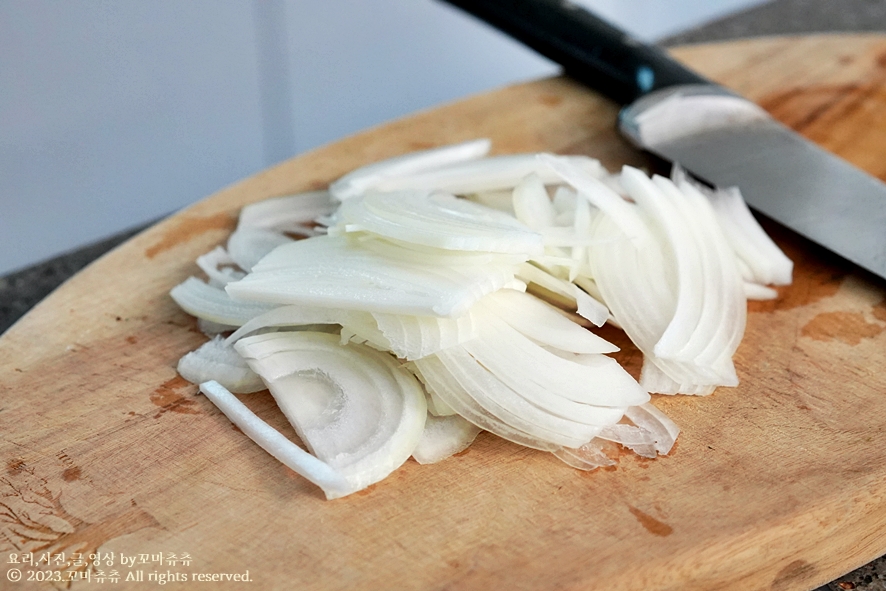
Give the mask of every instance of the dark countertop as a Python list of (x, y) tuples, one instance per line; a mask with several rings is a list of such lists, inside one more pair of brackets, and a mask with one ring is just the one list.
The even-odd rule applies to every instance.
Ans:
[[(675, 45), (725, 40), (745, 37), (823, 32), (886, 32), (886, 0), (776, 0), (764, 5), (739, 13), (665, 40), (666, 45)], [(143, 229), (135, 228), (52, 259), (12, 273), (0, 278), (0, 334), (53, 290), (83, 267)], [(863, 591), (886, 591), (886, 556), (844, 576), (814, 591), (842, 591), (848, 589)]]

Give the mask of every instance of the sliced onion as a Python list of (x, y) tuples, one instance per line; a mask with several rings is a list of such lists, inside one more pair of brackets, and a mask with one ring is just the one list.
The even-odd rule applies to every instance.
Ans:
[(615, 442), (631, 450), (641, 457), (654, 458), (658, 455), (652, 433), (646, 430), (636, 426), (624, 424), (615, 424), (603, 428), (597, 438)]
[[(506, 440), (528, 447), (544, 451), (554, 451), (562, 445), (581, 445), (583, 437), (574, 438), (555, 432), (550, 435), (565, 442), (560, 444), (549, 442), (544, 435), (540, 437), (501, 419), (481, 405), (457, 379), (437, 355), (433, 355), (413, 362), (412, 366), (416, 374), (426, 387), (460, 415), (477, 426), (493, 433)], [(538, 428), (529, 423), (528, 430), (539, 432)]]
[(565, 182), (572, 186), (577, 192), (580, 197), (585, 199), (611, 217), (622, 230), (625, 235), (631, 239), (642, 238), (647, 234), (647, 229), (635, 207), (624, 199), (600, 179), (586, 173), (567, 159), (549, 154), (539, 154), (538, 159), (552, 170)]
[[(790, 263), (756, 223), (737, 191), (708, 192), (675, 167), (672, 181), (627, 167), (613, 176), (592, 158), (523, 154), (487, 158), (488, 139), (388, 159), (351, 172), (323, 191), (277, 198), (245, 207), (229, 242), (198, 260), (212, 285), (193, 278), (172, 290), (176, 301), (216, 333), (238, 327), (226, 341), (218, 337), (180, 361), (180, 374), (196, 382), (264, 447), (323, 487), (329, 498), (341, 497), (381, 479), (412, 455), (420, 462), (438, 461), (465, 447), (482, 428), (513, 442), (550, 452), (580, 470), (613, 464), (605, 447), (618, 444), (648, 458), (670, 452), (680, 430), (651, 404), (648, 392), (706, 394), (718, 386), (738, 384), (732, 357), (744, 331), (747, 297), (774, 297), (767, 284), (790, 281)], [(241, 393), (267, 386), (315, 458), (258, 421), (212, 378)], [(616, 348), (583, 328), (601, 324), (620, 325), (645, 356), (639, 384), (605, 354)], [(527, 289), (564, 309), (560, 310), (526, 293)], [(289, 234), (310, 236), (294, 242)]]
[(616, 462), (607, 456), (603, 451), (603, 441), (599, 439), (595, 439), (577, 448), (570, 448), (566, 447), (556, 450), (552, 453), (568, 465), (581, 470), (589, 471), (597, 468), (616, 465)]
[(605, 424), (615, 422), (622, 416), (624, 409), (587, 406), (586, 411), (575, 417), (563, 417), (564, 413), (551, 411), (534, 403), (541, 402), (548, 407), (565, 406), (575, 408), (579, 406), (560, 396), (552, 396), (546, 399), (525, 390), (517, 391), (497, 373), (489, 369), (463, 348), (455, 347), (435, 355), (472, 399), (488, 412), (510, 427), (552, 444), (567, 445), (579, 445), (592, 439)]
[(778, 292), (774, 289), (767, 286), (751, 282), (744, 281), (743, 286), (745, 297), (749, 300), (772, 300), (778, 298)]
[(228, 282), (241, 279), (246, 274), (242, 271), (238, 271), (232, 267), (237, 264), (224, 247), (219, 246), (211, 251), (197, 258), (196, 263), (209, 279), (209, 284), (214, 287), (224, 287)]
[[(706, 344), (701, 336), (701, 343), (696, 343), (696, 347), (701, 346), (702, 350), (696, 359), (697, 364), (727, 367), (730, 373), (735, 373), (731, 359), (741, 341), (746, 327), (747, 311), (747, 300), (744, 294), (743, 282), (727, 241), (717, 224), (715, 213), (710, 205), (699, 191), (688, 185), (683, 190), (685, 200), (681, 202), (686, 211), (692, 211), (697, 217), (701, 231), (705, 239), (701, 242), (710, 248), (710, 257), (705, 257), (710, 273), (716, 275), (719, 291), (715, 291), (721, 304), (719, 309), (707, 309), (703, 312), (701, 322), (709, 322), (717, 327)], [(712, 317), (717, 319), (712, 321), (706, 319)]]
[(576, 207), (576, 203), (579, 199), (576, 190), (569, 186), (565, 185), (560, 185), (555, 190), (552, 200), (552, 204), (556, 212), (555, 225), (562, 226), (572, 226), (574, 223), (574, 216)]
[(512, 190), (508, 189), (502, 189), (491, 191), (482, 191), (463, 195), (464, 198), (484, 206), (501, 211), (513, 216), (514, 215), (512, 194)]
[(503, 289), (484, 297), (479, 303), (487, 313), (494, 314), (525, 336), (542, 345), (554, 347), (563, 351), (575, 353), (610, 353), (618, 351), (618, 347), (569, 320), (554, 307), (532, 295), (508, 289)]
[(234, 299), (279, 304), (315, 305), (376, 312), (387, 312), (439, 316), (455, 316), (464, 312), (482, 296), (501, 288), (513, 278), (514, 269), (511, 265), (493, 266), (469, 266), (428, 268), (423, 265), (389, 259), (367, 250), (344, 237), (320, 236), (283, 245), (264, 258), (244, 279), (227, 285), (226, 290)]
[(650, 432), (656, 449), (661, 454), (668, 454), (676, 441), (680, 431), (678, 426), (660, 410), (650, 403), (629, 407), (624, 415), (635, 425)]
[(732, 249), (747, 271), (746, 280), (762, 284), (786, 285), (791, 283), (793, 263), (765, 232), (751, 212), (737, 187), (711, 190), (693, 181), (681, 167), (675, 166), (672, 172), (673, 181), (684, 191), (688, 185), (705, 195), (716, 213), (717, 220)]
[(463, 451), (472, 443), (481, 430), (470, 422), (457, 415), (439, 417), (429, 414), (420, 440), (413, 452), (413, 457), (419, 464), (429, 464), (438, 462)]
[[(589, 236), (591, 227), (593, 213), (590, 204), (585, 200), (576, 200), (576, 206), (573, 223), (573, 229), (576, 235), (580, 235)], [(587, 254), (586, 244), (577, 243), (572, 246), (571, 257), (577, 264), (571, 268), (569, 275), (569, 281), (573, 282), (578, 274), (579, 264), (585, 261)]]
[(177, 371), (185, 379), (192, 383), (197, 384), (209, 381), (216, 381), (228, 390), (235, 393), (250, 393), (267, 389), (260, 377), (251, 370), (245, 360), (229, 345), (219, 336), (208, 341), (196, 350), (187, 354), (179, 360)]
[(655, 458), (658, 454), (667, 455), (673, 447), (680, 430), (666, 415), (649, 403), (628, 408), (625, 415), (634, 425), (618, 424), (605, 427), (595, 439), (577, 448), (562, 448), (553, 454), (569, 465), (582, 470), (591, 470), (601, 467), (610, 466), (616, 463), (603, 450), (606, 441), (617, 443), (633, 451), (642, 457)]
[(397, 241), (450, 250), (519, 254), (527, 258), (540, 254), (543, 249), (541, 236), (509, 215), (504, 213), (443, 192), (424, 190), (403, 190), (392, 192), (372, 192), (359, 199), (352, 199), (341, 205), (338, 214), (338, 225), (346, 231), (365, 231)]
[(371, 164), (352, 171), (331, 184), (329, 190), (333, 197), (341, 202), (362, 194), (389, 179), (442, 167), (452, 163), (473, 160), (486, 155), (490, 151), (491, 143), (488, 139), (479, 139), (428, 150), (410, 153)]
[(245, 336), (262, 329), (272, 327), (291, 327), (327, 324), (339, 324), (348, 335), (348, 340), (352, 337), (359, 337), (359, 342), (365, 342), (381, 350), (389, 351), (404, 359), (417, 359), (475, 337), (477, 332), (470, 312), (457, 318), (444, 318), (365, 312), (307, 305), (289, 305), (275, 308), (251, 319), (228, 337), (228, 342), (232, 343)]
[[(424, 393), (414, 376), (404, 369), (388, 354), (355, 344), (341, 345), (334, 335), (306, 332), (281, 332), (243, 338), (234, 346), (254, 371), (262, 377), (283, 412), (313, 454), (345, 477), (352, 493), (381, 480), (402, 464), (413, 452), (422, 434), (427, 413)], [(325, 492), (330, 499), (349, 493), (337, 490)]]
[(531, 264), (524, 264), (519, 267), (518, 276), (528, 283), (534, 283), (543, 288), (574, 302), (575, 308), (578, 314), (597, 326), (602, 326), (609, 317), (609, 310), (605, 305), (580, 289), (573, 283), (560, 279)]
[(397, 314), (372, 313), (372, 316), (388, 344), (388, 349), (400, 358), (411, 360), (419, 359), (456, 345), (469, 341), (479, 335), (473, 313), (469, 311), (456, 318), (443, 318)]
[[(546, 247), (567, 247), (584, 249), (584, 247), (592, 246), (596, 244), (597, 240), (585, 231), (579, 232), (573, 227), (552, 226), (542, 229), (540, 232), (543, 240)], [(576, 269), (580, 266), (575, 263), (580, 259), (574, 258), (571, 260), (567, 260), (562, 263)], [(536, 260), (545, 261), (540, 257), (536, 257)]]
[(228, 337), (227, 342), (230, 346), (239, 339), (262, 329), (272, 327), (289, 327), (324, 324), (343, 324), (351, 321), (355, 313), (350, 311), (318, 306), (281, 306), (266, 311), (253, 317), (242, 325)]
[(200, 384), (200, 389), (239, 429), (266, 451), (288, 467), (324, 490), (328, 499), (337, 498), (355, 492), (353, 484), (343, 475), (328, 464), (301, 449), (257, 416), (233, 395), (217, 382), (211, 381)]
[[(591, 250), (591, 261), (596, 282), (615, 319), (637, 346), (649, 357), (653, 356), (652, 350), (671, 319), (675, 301), (674, 295), (668, 287), (667, 261), (653, 241), (636, 242), (619, 240), (604, 240), (601, 245)], [(609, 216), (602, 216), (595, 225), (595, 235), (605, 239), (625, 236)], [(678, 374), (686, 380), (699, 379), (694, 369), (676, 361), (656, 360), (661, 364), (668, 365), (672, 373)], [(641, 379), (641, 383), (648, 391), (648, 387)], [(709, 379), (717, 379), (712, 374)]]
[(359, 247), (387, 258), (432, 267), (442, 266), (451, 267), (496, 265), (501, 266), (519, 265), (527, 260), (526, 254), (513, 254), (443, 249), (401, 242), (396, 240), (385, 239), (369, 234), (352, 233), (347, 236), (355, 241)]
[[(429, 414), (438, 417), (457, 415), (457, 411), (453, 408), (432, 390), (426, 388), (428, 410)], [(418, 377), (418, 371), (413, 365), (409, 367)]]
[(538, 173), (531, 173), (522, 180), (514, 189), (512, 193), (512, 200), (514, 217), (531, 229), (539, 231), (555, 224), (556, 212), (542, 180)]
[(199, 329), (204, 335), (212, 337), (237, 330), (237, 327), (200, 318), (197, 318), (197, 324)]
[[(433, 189), (459, 195), (508, 189), (512, 189), (522, 182), (527, 176), (535, 174), (545, 183), (556, 183), (561, 181), (559, 173), (551, 168), (534, 154), (515, 154), (498, 156), (475, 160), (466, 161), (411, 175), (391, 176), (373, 185), (372, 189), (379, 191), (393, 191), (405, 189)], [(597, 178), (609, 174), (597, 160), (581, 156), (562, 156), (562, 160), (581, 175), (591, 178)]]
[[(707, 378), (691, 373), (684, 378), (688, 381), (679, 381), (670, 376), (679, 373), (684, 376), (686, 372), (691, 372), (692, 368), (687, 369), (680, 364), (669, 363), (665, 360), (657, 359), (648, 356), (644, 357), (639, 383), (646, 390), (653, 393), (672, 395), (676, 394), (705, 396), (713, 393), (717, 385), (737, 385), (737, 379), (732, 381), (717, 377)], [(666, 373), (662, 366), (669, 367), (669, 373)]]
[(675, 357), (693, 334), (698, 325), (705, 289), (701, 258), (702, 253), (697, 250), (697, 244), (692, 234), (693, 230), (682, 217), (677, 207), (653, 180), (635, 168), (625, 167), (622, 174), (622, 182), (631, 197), (645, 210), (649, 212), (663, 238), (658, 244), (673, 261), (674, 266), (672, 274), (675, 281), (675, 303), (670, 320), (654, 346), (656, 356), (668, 358)]
[(182, 309), (193, 316), (221, 324), (232, 326), (240, 326), (252, 318), (270, 309), (269, 305), (263, 303), (236, 301), (231, 298), (225, 290), (213, 287), (194, 277), (190, 277), (170, 291), (170, 296)]
[(317, 233), (311, 226), (317, 219), (332, 214), (338, 205), (327, 190), (321, 190), (277, 197), (264, 200), (246, 206), (241, 210), (238, 222), (238, 229), (261, 229), (309, 236)]
[(292, 242), (293, 239), (280, 232), (258, 228), (239, 228), (230, 235), (227, 243), (227, 247), (231, 257), (242, 270), (251, 271), (254, 265), (278, 246)]
[[(564, 411), (561, 416), (587, 420), (599, 425), (617, 422), (625, 406), (646, 403), (650, 397), (614, 359), (601, 355), (585, 357), (586, 363), (577, 363), (554, 354), (533, 342), (497, 318), (485, 317), (480, 328), (480, 336), (465, 343), (461, 346), (482, 365), (513, 389), (538, 406), (555, 403)], [(615, 419), (613, 414), (600, 412), (605, 408), (620, 409)], [(570, 405), (565, 401), (571, 401), (579, 405)], [(537, 371), (543, 367), (546, 371)]]
[[(737, 381), (731, 359), (743, 332), (746, 310), (743, 289), (734, 261), (716, 223), (707, 219), (713, 214), (697, 193), (681, 191), (664, 179), (651, 180), (639, 171), (626, 167), (622, 175), (622, 184), (644, 213), (648, 231), (647, 240), (615, 240), (622, 233), (610, 218), (595, 223), (595, 233), (602, 242), (591, 251), (592, 273), (605, 301), (609, 303), (614, 317), (646, 356), (648, 363), (654, 365), (679, 388), (695, 391), (714, 385), (735, 385)], [(652, 391), (660, 391), (661, 380), (641, 377), (641, 384)]]
[(341, 343), (345, 344), (350, 341), (370, 346), (380, 351), (389, 352), (393, 352), (390, 340), (378, 329), (378, 325), (372, 315), (358, 312), (349, 315), (348, 319), (342, 323), (342, 328), (340, 333), (341, 339)]

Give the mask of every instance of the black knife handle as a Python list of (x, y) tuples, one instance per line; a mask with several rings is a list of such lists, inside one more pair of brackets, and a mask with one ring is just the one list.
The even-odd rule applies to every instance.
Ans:
[(622, 104), (626, 104), (651, 91), (680, 84), (711, 84), (708, 80), (678, 63), (659, 48), (640, 42), (581, 7), (566, 0), (443, 0), (462, 9), (515, 38), (563, 67), (564, 73)]

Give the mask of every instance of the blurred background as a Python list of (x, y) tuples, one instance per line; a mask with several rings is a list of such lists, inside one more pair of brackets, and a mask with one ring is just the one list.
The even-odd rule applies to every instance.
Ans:
[[(73, 2), (0, 0), (0, 276), (169, 214), (237, 180), (297, 154), (393, 118), (502, 85), (556, 73), (556, 66), (452, 7), (433, 0), (159, 0), (97, 0)], [(655, 41), (758, 4), (766, 0), (583, 0), (579, 1), (644, 41)]]

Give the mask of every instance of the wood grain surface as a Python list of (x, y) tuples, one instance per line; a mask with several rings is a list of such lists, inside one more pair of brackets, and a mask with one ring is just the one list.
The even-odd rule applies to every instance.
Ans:
[[(116, 571), (119, 589), (141, 589), (173, 575), (246, 574), (251, 582), (214, 583), (213, 588), (298, 589), (812, 589), (886, 552), (886, 285), (781, 228), (766, 225), (796, 263), (795, 282), (771, 302), (751, 304), (747, 333), (735, 360), (742, 384), (706, 397), (657, 398), (657, 404), (684, 428), (672, 455), (652, 461), (625, 454), (616, 468), (587, 473), (571, 469), (553, 457), (482, 434), (467, 452), (433, 466), (409, 462), (385, 481), (349, 498), (326, 502), (318, 490), (263, 453), (174, 371), (178, 358), (206, 339), (166, 295), (171, 287), (197, 271), (193, 259), (226, 239), (242, 204), (320, 186), (359, 165), (403, 152), (478, 137), (491, 137), (497, 153), (545, 150), (594, 155), (611, 168), (645, 161), (614, 133), (615, 106), (565, 79), (549, 79), (504, 89), (393, 122), (291, 160), (218, 193), (133, 238), (71, 279), (0, 338), (0, 561), (16, 552), (116, 553), (114, 565), (63, 567), (79, 577), (73, 584), (0, 581), (0, 588), (101, 587), (97, 577)], [(745, 41), (675, 49), (679, 59), (750, 97), (815, 141), (886, 180), (886, 36), (816, 36)], [(293, 435), (266, 392), (240, 398), (278, 428)], [(636, 372), (640, 356), (616, 330), (605, 334), (625, 347), (619, 358)], [(157, 554), (191, 557), (188, 564), (156, 562)], [(137, 557), (134, 565), (120, 563), (120, 555)]]

